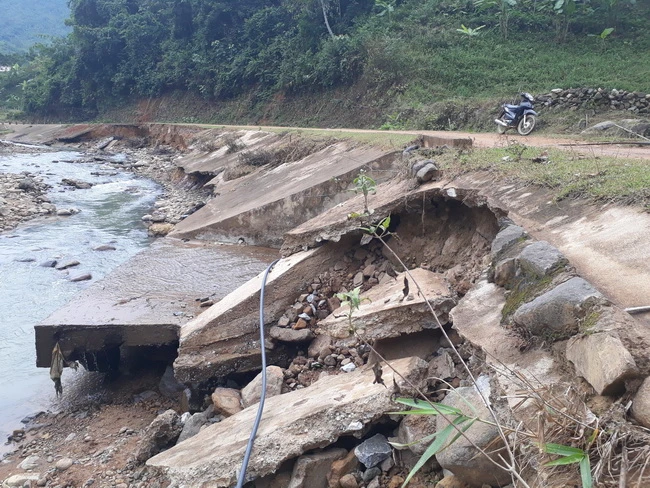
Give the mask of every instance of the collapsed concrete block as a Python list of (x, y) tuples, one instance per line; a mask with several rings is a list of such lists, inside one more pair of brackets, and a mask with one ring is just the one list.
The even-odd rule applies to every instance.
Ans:
[(574, 364), (578, 374), (587, 380), (594, 388), (599, 395), (610, 395), (622, 393), (625, 389), (624, 381), (637, 375), (638, 370), (633, 357), (617, 336), (609, 332), (602, 332), (580, 337), (574, 337), (569, 340), (566, 347), (566, 358)]
[[(253, 479), (266, 475), (277, 470), (284, 461), (299, 456), (308, 450), (329, 445), (341, 436), (351, 434), (350, 426), (358, 422), (367, 424), (400, 407), (391, 400), (391, 391), (381, 384), (373, 384), (374, 375), (370, 367), (353, 373), (322, 378), (309, 387), (267, 399), (248, 469), (248, 476)], [(252, 406), (239, 413), (204, 429), (195, 436), (149, 460), (148, 465), (163, 468), (174, 482), (198, 488), (207, 487), (229, 487), (235, 483), (252, 425), (257, 412), (256, 406)], [(407, 358), (395, 361), (391, 364), (400, 374), (420, 388), (425, 384), (427, 363), (418, 358)], [(390, 370), (384, 373), (384, 382), (390, 386), (394, 379), (400, 388), (407, 389), (406, 383)]]
[(537, 241), (525, 247), (519, 255), (518, 260), (520, 269), (526, 274), (541, 278), (552, 272), (568, 262), (565, 256), (555, 247), (544, 241)]
[[(181, 328), (179, 352), (174, 364), (175, 376), (184, 383), (200, 382), (215, 377), (224, 376), (234, 371), (244, 372), (261, 368), (259, 333), (259, 319), (260, 291), (263, 273), (260, 274), (232, 292), (199, 316), (187, 323)], [(268, 276), (265, 294), (265, 323), (272, 323), (278, 320), (294, 302), (296, 292), (305, 288), (317, 274), (331, 266), (342, 257), (346, 244), (342, 242), (295, 254), (278, 262)], [(268, 350), (269, 362), (276, 363), (290, 356), (279, 343), (272, 350)]]
[(574, 277), (522, 306), (515, 312), (513, 319), (515, 323), (526, 328), (531, 334), (552, 340), (556, 340), (569, 337), (577, 332), (579, 328), (579, 320), (584, 317), (588, 309), (604, 299), (602, 295), (585, 280), (578, 277)]
[[(419, 268), (409, 271), (422, 288), (424, 296), (420, 295), (417, 289), (406, 273), (399, 274), (396, 280), (376, 286), (361, 295), (363, 301), (359, 310), (354, 311), (352, 325), (367, 340), (376, 340), (420, 331), (424, 329), (434, 329), (438, 327), (438, 323), (432, 315), (426, 303), (426, 298), (432, 304), (442, 325), (448, 322), (448, 313), (455, 304), (454, 300), (449, 297), (449, 291), (444, 279), (444, 275)], [(354, 330), (351, 330), (348, 315), (349, 307), (344, 305), (318, 324), (319, 331), (338, 339), (354, 338)], [(404, 295), (405, 279), (409, 281), (407, 296)]]

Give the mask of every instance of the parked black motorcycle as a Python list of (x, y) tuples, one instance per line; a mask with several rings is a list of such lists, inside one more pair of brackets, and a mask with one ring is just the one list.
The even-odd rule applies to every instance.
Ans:
[(498, 118), (494, 120), (497, 125), (497, 132), (501, 134), (505, 133), (509, 128), (516, 128), (519, 134), (524, 136), (531, 133), (535, 126), (537, 113), (533, 109), (534, 97), (528, 93), (522, 93), (520, 105), (504, 104)]

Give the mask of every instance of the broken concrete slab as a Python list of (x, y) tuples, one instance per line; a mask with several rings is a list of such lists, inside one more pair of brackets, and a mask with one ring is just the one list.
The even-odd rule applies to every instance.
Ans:
[[(308, 387), (271, 398), (267, 400), (248, 469), (248, 479), (254, 479), (272, 473), (286, 460), (299, 456), (307, 450), (328, 446), (342, 436), (353, 434), (349, 426), (358, 422), (366, 424), (399, 407), (390, 398), (391, 392), (382, 385), (373, 384), (374, 374), (370, 368), (352, 373), (322, 378)], [(235, 483), (252, 425), (257, 412), (256, 406), (252, 406), (235, 415), (206, 428), (194, 437), (150, 459), (146, 464), (164, 469), (173, 482), (198, 488), (207, 487), (229, 487)], [(392, 365), (400, 374), (419, 387), (424, 386), (427, 364), (419, 358), (407, 358), (395, 361)], [(391, 371), (384, 372), (384, 379), (387, 384), (397, 381), (398, 385), (406, 387), (402, 379)]]
[[(259, 369), (261, 364), (259, 337), (259, 301), (263, 272), (232, 292), (199, 316), (183, 325), (180, 331), (180, 346), (174, 368), (178, 379), (183, 382), (194, 383), (229, 374), (234, 370), (247, 371)], [(321, 247), (283, 259), (277, 263), (268, 277), (265, 295), (265, 322), (269, 324), (277, 321), (294, 302), (297, 291), (304, 290), (323, 269), (327, 269), (340, 259), (347, 248), (347, 242)], [(278, 345), (268, 351), (271, 362), (282, 359), (283, 349)]]
[(239, 164), (241, 152), (273, 149), (283, 138), (275, 133), (257, 130), (242, 130), (208, 129), (196, 134), (190, 148), (190, 152), (176, 160), (175, 164), (187, 174), (217, 175), (230, 165)]
[(464, 339), (486, 352), (485, 360), (495, 372), (499, 384), (505, 391), (505, 396), (518, 419), (528, 423), (535, 416), (527, 414), (527, 406), (535, 407), (530, 403), (522, 405), (520, 395), (523, 384), (512, 372), (516, 372), (533, 384), (545, 387), (563, 383), (561, 372), (550, 352), (543, 349), (529, 349), (522, 352), (520, 348), (521, 340), (509, 330), (501, 325), (501, 313), (505, 303), (504, 290), (493, 283), (489, 283), (484, 275), (450, 313), (456, 330)]
[[(376, 286), (361, 294), (363, 304), (353, 315), (352, 326), (368, 341), (398, 336), (423, 330), (438, 328), (438, 323), (432, 315), (426, 303), (426, 299), (431, 303), (442, 325), (447, 322), (449, 310), (455, 305), (444, 279), (444, 275), (420, 268), (410, 270), (411, 276), (418, 282), (424, 295), (419, 294), (418, 290), (407, 273), (400, 273), (395, 280)], [(336, 310), (329, 316), (318, 323), (318, 331), (339, 340), (339, 344), (345, 344), (345, 339), (356, 340), (350, 328), (348, 317), (349, 305), (344, 305)], [(404, 297), (405, 279), (410, 282), (408, 295)]]
[(584, 318), (590, 308), (604, 301), (604, 297), (589, 283), (580, 277), (573, 277), (529, 302), (522, 305), (512, 317), (515, 323), (526, 328), (531, 334), (551, 340), (557, 340), (569, 337), (578, 332), (580, 319)]
[(574, 337), (569, 340), (566, 347), (566, 358), (574, 364), (577, 373), (588, 381), (594, 388), (599, 395), (613, 395), (623, 393), (625, 389), (625, 381), (638, 375), (639, 371), (632, 356), (615, 333), (609, 332), (601, 332), (579, 337)]
[(382, 150), (375, 147), (356, 146), (349, 142), (339, 142), (297, 161), (271, 168), (263, 166), (249, 174), (231, 181), (224, 181), (215, 188), (215, 196), (202, 208), (179, 223), (170, 235), (177, 237), (195, 237), (230, 242), (243, 238), (248, 244), (281, 247), (283, 234), (301, 223), (350, 198), (354, 194), (347, 189), (362, 167), (378, 182), (387, 180), (397, 159), (395, 152)]
[(179, 327), (201, 311), (197, 298), (212, 296), (218, 299), (263, 269), (273, 258), (273, 252), (265, 249), (240, 248), (203, 242), (183, 242), (179, 240), (166, 239), (156, 241), (153, 245), (117, 268), (102, 280), (95, 283), (35, 327), (38, 367), (50, 367), (53, 345), (58, 341), (67, 360), (79, 360), (91, 370), (102, 370), (103, 352), (123, 346), (130, 347), (172, 344), (178, 341)]

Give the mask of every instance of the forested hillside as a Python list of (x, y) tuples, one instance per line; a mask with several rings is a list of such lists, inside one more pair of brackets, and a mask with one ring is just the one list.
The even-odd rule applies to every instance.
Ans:
[(59, 37), (67, 35), (70, 31), (69, 27), (65, 25), (65, 20), (69, 15), (69, 9), (67, 5), (67, 0), (0, 0), (0, 54), (10, 54), (25, 51), (35, 43), (40, 42), (49, 42), (49, 36)]
[(185, 0), (70, 0), (72, 35), (44, 50), (34, 63), (35, 75), (25, 86), (25, 110), (32, 114), (69, 113), (90, 117), (123, 100), (157, 96), (174, 90), (193, 93), (210, 103), (248, 93), (254, 102), (323, 92), (347, 86), (362, 87), (359, 103), (372, 103), (390, 96), (394, 104), (410, 107), (458, 97), (486, 98), (513, 94), (522, 89), (539, 92), (558, 87), (586, 86), (650, 91), (650, 0), (613, 0)]

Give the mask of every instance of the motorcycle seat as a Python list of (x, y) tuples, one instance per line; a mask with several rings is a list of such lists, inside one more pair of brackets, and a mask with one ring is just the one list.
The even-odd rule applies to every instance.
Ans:
[(519, 108), (519, 105), (505, 104), (505, 108), (512, 110)]

